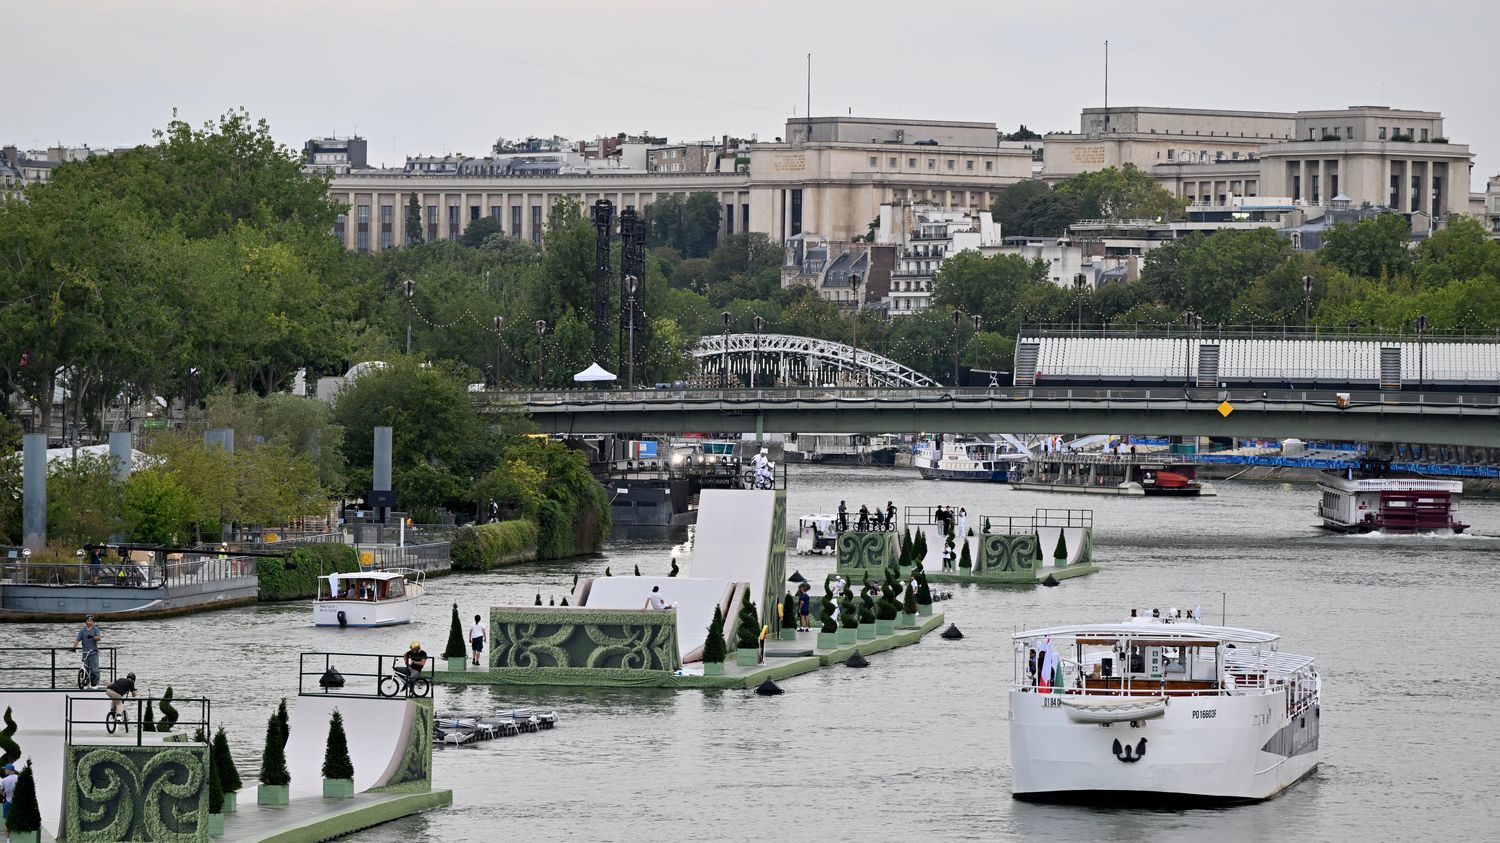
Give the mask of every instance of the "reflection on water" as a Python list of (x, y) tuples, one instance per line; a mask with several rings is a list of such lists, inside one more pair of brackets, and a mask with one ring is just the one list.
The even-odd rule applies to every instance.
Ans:
[[(1216, 482), (1220, 496), (1202, 500), (1136, 499), (1015, 492), (1000, 486), (920, 481), (912, 471), (791, 466), (788, 516), (865, 504), (965, 506), (975, 526), (983, 515), (1028, 514), (1037, 507), (1094, 509), (1100, 573), (1050, 589), (986, 589), (961, 585), (941, 608), (966, 632), (962, 642), (937, 640), (872, 657), (870, 670), (829, 669), (783, 682), (786, 694), (549, 688), (439, 690), (439, 708), (475, 713), (515, 705), (556, 709), (562, 718), (557, 730), (435, 752), (438, 785), (455, 789), (454, 808), (365, 831), (360, 840), (762, 840), (776, 834), (809, 839), (1255, 840), (1290, 834), (1299, 840), (1389, 839), (1402, 823), (1466, 840), (1487, 837), (1500, 817), (1483, 784), (1495, 781), (1500, 747), (1491, 701), (1500, 693), (1500, 634), (1494, 621), (1495, 544), (1465, 537), (1375, 538), (1331, 535), (1315, 528), (1313, 486)], [(1107, 810), (1011, 801), (1006, 709), (1011, 631), (1056, 622), (1117, 620), (1131, 606), (1202, 604), (1206, 616), (1218, 621), (1222, 591), (1229, 621), (1284, 633), (1286, 650), (1316, 655), (1325, 680), (1323, 767), (1272, 803), (1213, 810)], [(568, 594), (574, 573), (665, 575), (686, 536), (682, 530), (612, 539), (606, 556), (434, 579), (413, 626), (379, 630), (315, 629), (306, 603), (267, 606), (105, 628), (124, 661), (158, 691), (170, 680), (178, 694), (214, 694), (214, 716), (230, 727), (240, 767), (253, 773), (266, 718), (277, 697), (295, 693), (295, 653), (319, 649), (396, 654), (415, 636), (433, 653), (443, 648), (452, 601), (467, 618), (489, 606)], [(67, 642), (68, 628), (28, 624), (6, 628), (15, 645)], [(1466, 500), (1465, 516), (1481, 534), (1500, 535), (1500, 503)], [(791, 556), (787, 564), (818, 583), (835, 562), (827, 556)]]

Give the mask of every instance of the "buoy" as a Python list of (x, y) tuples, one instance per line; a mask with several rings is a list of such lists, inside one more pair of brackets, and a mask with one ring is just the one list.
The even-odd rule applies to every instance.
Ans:
[(344, 610), (339, 610), (337, 613), (337, 619), (339, 627), (342, 629), (347, 627), (347, 618)]
[(783, 695), (784, 690), (771, 679), (768, 678), (756, 688), (756, 694), (763, 696)]
[(805, 577), (800, 574), (800, 570), (793, 573), (788, 579), (788, 582), (800, 583), (807, 581)]
[(1053, 575), (1049, 574), (1041, 583), (1044, 587), (1056, 587), (1061, 584)]
[(845, 662), (845, 667), (856, 668), (865, 668), (869, 666), (869, 662), (856, 650)]
[(941, 638), (948, 640), (959, 640), (965, 637), (963, 633), (957, 628), (956, 624), (950, 624), (940, 635)]

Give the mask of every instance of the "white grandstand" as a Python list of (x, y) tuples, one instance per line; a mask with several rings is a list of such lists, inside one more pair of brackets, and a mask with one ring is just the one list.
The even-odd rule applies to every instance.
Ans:
[(1016, 343), (1015, 384), (1019, 386), (1159, 386), (1295, 388), (1345, 388), (1367, 390), (1427, 389), (1500, 392), (1500, 343), (1468, 340), (1360, 337), (1326, 339), (1234, 336), (1220, 336), (1206, 331), (1202, 334), (1148, 337), (1126, 336), (1059, 336), (1023, 332)]

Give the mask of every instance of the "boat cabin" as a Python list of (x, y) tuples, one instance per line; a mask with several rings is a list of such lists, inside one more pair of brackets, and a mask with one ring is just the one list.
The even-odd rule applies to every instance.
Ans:
[(403, 573), (389, 571), (332, 574), (319, 577), (318, 601), (333, 600), (375, 602), (404, 598), (407, 594), (407, 578)]

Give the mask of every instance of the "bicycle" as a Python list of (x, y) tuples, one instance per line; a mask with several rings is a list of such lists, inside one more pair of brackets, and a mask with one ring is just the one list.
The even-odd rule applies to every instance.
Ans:
[(410, 678), (400, 673), (394, 672), (381, 678), (377, 688), (379, 695), (385, 697), (396, 697), (401, 695), (423, 697), (430, 696), (431, 680), (424, 674), (419, 673)]
[(108, 733), (112, 734), (116, 731), (117, 725), (123, 728), (124, 734), (128, 734), (129, 730), (128, 716), (122, 699), (121, 704), (121, 708), (118, 714), (114, 711), (113, 705), (110, 710), (106, 715), (105, 724)]

